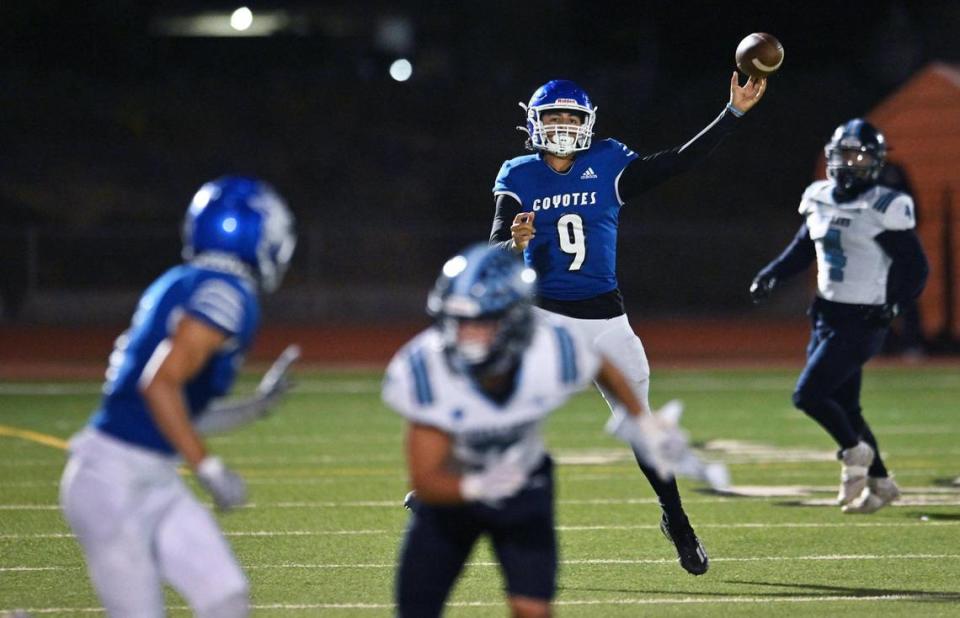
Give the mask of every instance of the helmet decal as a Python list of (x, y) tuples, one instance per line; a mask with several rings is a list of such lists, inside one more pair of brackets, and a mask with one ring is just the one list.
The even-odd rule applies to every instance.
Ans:
[(847, 193), (859, 193), (875, 185), (886, 160), (887, 150), (886, 141), (882, 133), (867, 121), (857, 118), (838, 126), (824, 149), (828, 176), (836, 182), (838, 188)]
[[(529, 342), (532, 335), (532, 305), (536, 287), (536, 276), (533, 270), (525, 266), (520, 258), (500, 248), (486, 245), (474, 245), (448, 260), (428, 298), (427, 311), (436, 321), (442, 335), (446, 358), (456, 370), (476, 374), (501, 370), (512, 364)], [(460, 332), (462, 322), (483, 322), (493, 325), (493, 332), (489, 341), (480, 342), (464, 340)]]
[(269, 184), (254, 178), (235, 176), (227, 176), (206, 183), (195, 194), (185, 216), (183, 227), (183, 255), (186, 260), (213, 255), (243, 263), (255, 273), (262, 289), (270, 293), (279, 286), (297, 244), (293, 216), (282, 197)]

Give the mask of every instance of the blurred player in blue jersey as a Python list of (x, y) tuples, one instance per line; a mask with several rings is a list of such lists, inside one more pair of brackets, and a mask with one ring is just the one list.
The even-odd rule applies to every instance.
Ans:
[[(540, 277), (539, 310), (559, 317), (571, 328), (580, 330), (623, 370), (635, 388), (645, 409), (649, 409), (649, 364), (642, 344), (628, 322), (616, 274), (617, 235), (621, 207), (643, 192), (700, 163), (737, 124), (739, 118), (757, 103), (765, 92), (766, 80), (749, 80), (741, 88), (735, 71), (730, 81), (730, 101), (718, 117), (690, 141), (673, 149), (641, 157), (616, 139), (592, 140), (596, 109), (584, 90), (570, 80), (552, 80), (536, 90), (526, 106), (527, 147), (535, 153), (505, 161), (493, 186), (496, 208), (490, 241), (519, 252)], [(685, 514), (675, 480), (660, 480), (653, 469), (638, 459), (638, 463), (657, 494), (662, 508), (661, 530), (675, 545), (681, 566), (696, 576), (707, 571), (708, 559)]]
[(384, 402), (408, 420), (406, 444), (409, 474), (414, 489), (407, 501), (413, 512), (401, 553), (396, 585), (398, 616), (427, 618), (440, 615), (446, 599), (477, 539), (488, 534), (504, 575), (512, 616), (548, 617), (556, 586), (557, 548), (554, 526), (552, 462), (542, 440), (541, 426), (547, 415), (595, 380), (619, 406), (607, 430), (627, 442), (663, 476), (691, 454), (681, 431), (661, 416), (646, 412), (624, 375), (576, 331), (533, 315), (536, 274), (515, 255), (500, 248), (477, 245), (448, 260), (428, 300), (428, 311), (437, 322), (402, 348), (389, 364), (383, 388)]
[(143, 293), (128, 330), (118, 338), (107, 369), (102, 401), (87, 427), (71, 439), (69, 460), (61, 483), (61, 506), (84, 551), (91, 579), (110, 617), (164, 617), (163, 583), (169, 584), (186, 599), (197, 616), (209, 618), (245, 617), (249, 612), (248, 583), (211, 514), (200, 504), (177, 474), (178, 463), (185, 463), (222, 511), (241, 506), (247, 497), (244, 482), (205, 447), (202, 435), (229, 430), (262, 417), (287, 388), (286, 369), (298, 354), (294, 346), (289, 347), (263, 378), (254, 396), (245, 400), (223, 401), (252, 342), (259, 320), (258, 291), (272, 292), (279, 285), (296, 245), (293, 217), (282, 199), (269, 185), (251, 178), (225, 177), (205, 184), (195, 195), (184, 220), (184, 263), (166, 272)]
[(877, 183), (887, 150), (883, 134), (863, 119), (854, 119), (838, 127), (825, 148), (829, 180), (815, 182), (804, 191), (798, 211), (805, 220), (785, 251), (757, 274), (749, 290), (755, 302), (763, 300), (781, 282), (817, 262), (817, 294), (811, 308), (812, 335), (807, 351), (807, 364), (800, 376), (793, 395), (794, 405), (822, 425), (837, 443), (842, 467), (838, 499), (844, 513), (871, 513), (899, 498), (900, 492), (882, 460), (876, 438), (861, 412), (860, 397), (863, 365), (880, 350), (891, 320), (897, 315), (899, 305), (913, 301), (923, 289), (928, 273), (927, 261), (916, 234), (914, 205), (910, 196)]

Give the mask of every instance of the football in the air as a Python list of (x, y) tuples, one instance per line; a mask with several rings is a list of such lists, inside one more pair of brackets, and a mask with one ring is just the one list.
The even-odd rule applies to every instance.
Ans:
[(773, 36), (767, 33), (752, 33), (744, 38), (737, 47), (735, 56), (737, 66), (742, 73), (755, 78), (766, 77), (779, 69), (784, 59), (784, 50), (780, 42)]

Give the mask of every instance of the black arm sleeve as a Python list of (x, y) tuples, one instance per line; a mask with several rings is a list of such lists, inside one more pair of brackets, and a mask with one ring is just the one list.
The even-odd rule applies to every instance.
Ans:
[(638, 158), (628, 164), (621, 176), (618, 187), (619, 193), (624, 202), (663, 182), (671, 177), (689, 170), (707, 158), (710, 153), (717, 147), (724, 137), (734, 130), (738, 122), (738, 117), (728, 107), (710, 124), (684, 145)]
[(512, 224), (515, 217), (521, 210), (521, 205), (514, 197), (504, 194), (500, 194), (496, 196), (496, 208), (489, 241), (491, 245), (501, 246), (506, 249), (510, 249), (512, 245), (512, 236), (510, 230)]
[(888, 302), (897, 303), (909, 302), (919, 296), (925, 285), (929, 271), (929, 267), (922, 247), (917, 236), (913, 230), (900, 230), (896, 231), (885, 231), (874, 238), (893, 261), (888, 274), (887, 291)]
[(758, 273), (758, 277), (771, 274), (781, 282), (806, 269), (814, 260), (816, 255), (814, 242), (811, 240), (807, 226), (804, 222), (798, 230), (792, 241), (781, 254)]

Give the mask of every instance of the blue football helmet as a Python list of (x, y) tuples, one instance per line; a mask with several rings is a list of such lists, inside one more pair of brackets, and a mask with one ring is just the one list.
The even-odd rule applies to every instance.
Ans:
[[(531, 341), (533, 322), (532, 307), (536, 289), (536, 272), (525, 266), (520, 258), (499, 247), (478, 244), (470, 247), (448, 260), (428, 297), (427, 312), (436, 322), (442, 333), (445, 353), (449, 362), (456, 370), (477, 375), (502, 372), (511, 366)], [(460, 324), (464, 321), (496, 322), (495, 334), (490, 342), (467, 342), (460, 339)]]
[(825, 148), (826, 163), (828, 176), (836, 181), (838, 188), (847, 193), (860, 192), (876, 184), (886, 159), (887, 147), (883, 134), (867, 121), (858, 118), (849, 121), (837, 127)]
[[(590, 148), (596, 116), (596, 110), (586, 92), (574, 82), (567, 80), (551, 80), (537, 89), (533, 94), (528, 104), (519, 103), (526, 112), (526, 127), (518, 127), (530, 136), (527, 145), (529, 149), (545, 151), (561, 157)], [(553, 124), (545, 126), (542, 121), (543, 112), (557, 110), (576, 112), (583, 118), (581, 124)]]
[(280, 285), (296, 246), (295, 220), (282, 197), (268, 184), (253, 177), (225, 176), (204, 184), (193, 197), (183, 223), (183, 256), (187, 261), (200, 256), (223, 257), (237, 259), (252, 268), (261, 288), (266, 292), (272, 292)]

